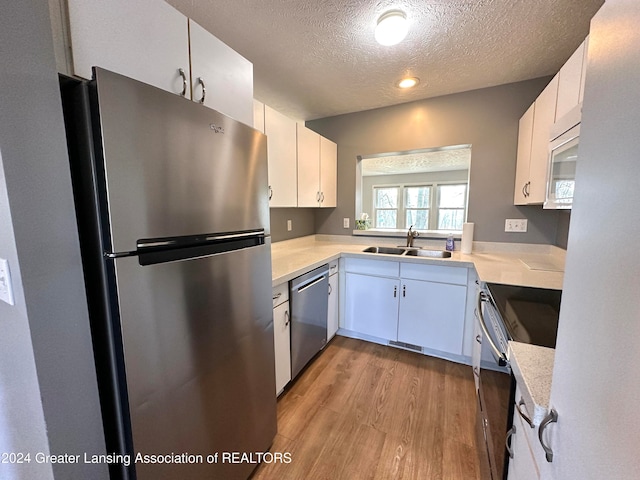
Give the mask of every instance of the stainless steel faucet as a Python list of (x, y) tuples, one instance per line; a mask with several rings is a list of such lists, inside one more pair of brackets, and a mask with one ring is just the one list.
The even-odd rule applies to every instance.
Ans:
[(417, 231), (412, 231), (413, 225), (411, 225), (408, 231), (407, 236), (407, 247), (413, 247), (414, 238), (420, 235)]

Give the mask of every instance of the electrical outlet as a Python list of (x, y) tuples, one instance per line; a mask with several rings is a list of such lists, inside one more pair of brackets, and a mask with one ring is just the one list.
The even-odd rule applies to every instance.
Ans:
[(8, 262), (6, 259), (0, 259), (0, 300), (4, 301), (10, 305), (15, 305), (14, 300), (11, 281)]
[(287, 231), (292, 231), (292, 220), (287, 220)]
[(343, 228), (348, 229), (350, 224), (349, 218), (344, 218), (343, 221)]
[(527, 232), (528, 220), (526, 219), (505, 219), (505, 232), (521, 232), (519, 233)]

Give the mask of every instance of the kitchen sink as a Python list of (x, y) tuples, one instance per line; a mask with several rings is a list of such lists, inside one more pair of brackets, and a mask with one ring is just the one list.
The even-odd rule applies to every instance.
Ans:
[(396, 255), (400, 255), (404, 254), (406, 250), (405, 248), (385, 247), (380, 247), (372, 246), (364, 249), (363, 252), (370, 253), (389, 254)]
[(363, 252), (368, 253), (399, 255), (436, 258), (450, 258), (452, 252), (448, 251), (424, 249), (413, 247), (383, 247), (371, 246), (364, 249)]
[(451, 252), (449, 251), (438, 250), (420, 249), (412, 249), (406, 251), (405, 255), (410, 256), (424, 257), (439, 258), (451, 258)]

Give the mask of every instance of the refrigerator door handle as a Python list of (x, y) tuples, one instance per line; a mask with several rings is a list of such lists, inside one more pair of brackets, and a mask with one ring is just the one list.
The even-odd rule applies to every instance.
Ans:
[(104, 255), (106, 258), (113, 259), (128, 257), (138, 256), (139, 252), (134, 251), (130, 251), (128, 252), (104, 252)]

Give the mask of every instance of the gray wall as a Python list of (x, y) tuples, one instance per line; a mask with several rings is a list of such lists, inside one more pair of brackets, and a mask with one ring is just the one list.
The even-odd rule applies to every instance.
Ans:
[[(0, 451), (62, 454), (103, 453), (104, 447), (103, 437), (71, 188), (57, 74), (55, 66), (47, 2), (3, 2), (0, 31), (2, 73), (0, 77), (0, 223), (0, 257), (9, 259), (16, 294), (16, 306), (0, 304)], [(53, 478), (68, 479), (107, 478), (107, 467), (64, 464), (40, 464), (33, 462), (21, 466), (0, 464), (0, 478), (16, 479)]]
[[(314, 217), (316, 209), (310, 208), (270, 208), (270, 224), (272, 240), (274, 242), (315, 234), (315, 230)], [(287, 220), (292, 220), (292, 230), (287, 232)]]
[[(555, 244), (558, 219), (557, 211), (543, 211), (540, 206), (517, 207), (513, 205), (518, 125), (518, 120), (548, 82), (549, 77), (445, 96), (394, 106), (306, 122), (307, 126), (338, 144), (338, 208), (315, 212), (316, 234), (344, 234), (352, 232), (342, 228), (343, 217), (355, 218), (355, 187), (356, 157), (379, 153), (462, 144), (472, 144), (468, 221), (475, 223), (475, 240), (485, 241)], [(528, 233), (504, 233), (505, 218), (525, 218), (529, 220)]]

